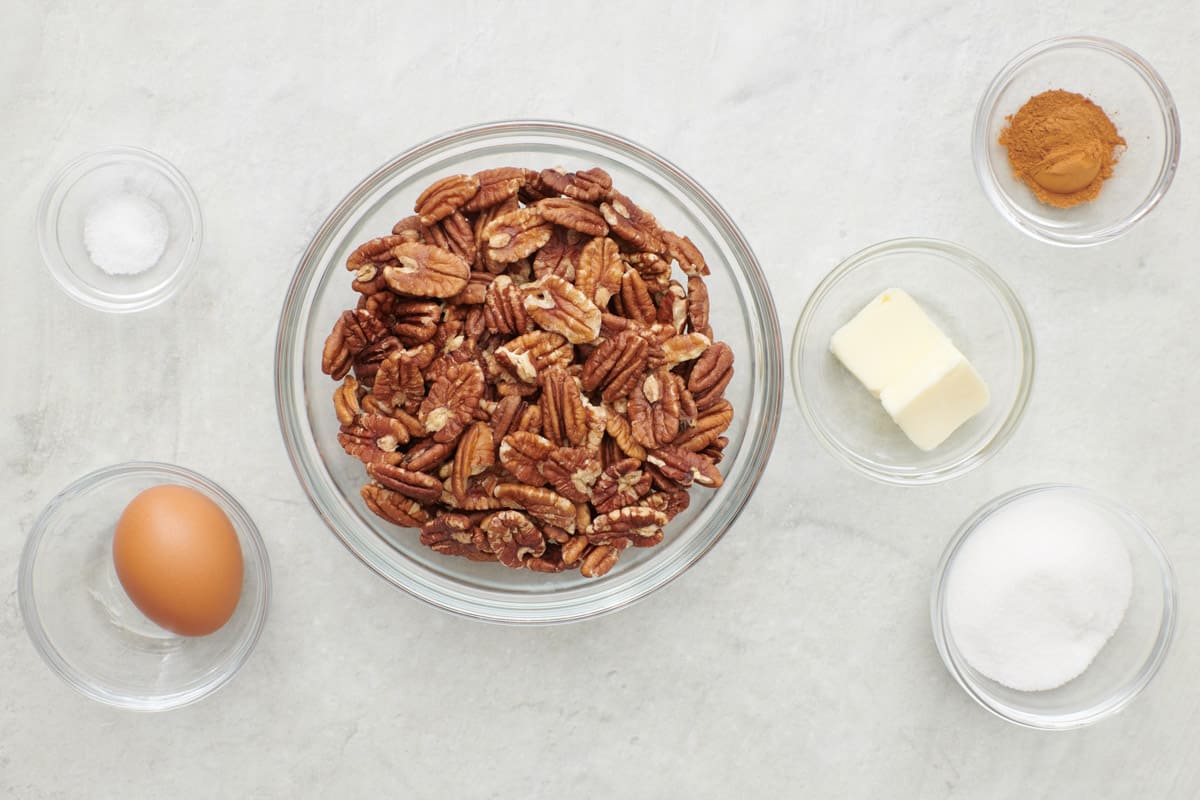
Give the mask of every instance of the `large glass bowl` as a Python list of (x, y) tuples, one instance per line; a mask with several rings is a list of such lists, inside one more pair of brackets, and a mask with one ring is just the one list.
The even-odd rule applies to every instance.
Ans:
[[(724, 210), (699, 184), (671, 163), (640, 146), (607, 132), (559, 122), (509, 121), (463, 129), (416, 146), (373, 172), (334, 209), (305, 251), (284, 301), (276, 348), (276, 399), (283, 437), (297, 473), (312, 503), (330, 528), (357, 557), (392, 584), (435, 606), (473, 618), (510, 623), (552, 623), (583, 619), (624, 607), (669, 582), (702, 557), (724, 534), (749, 499), (766, 464), (776, 434), (781, 402), (782, 362), (779, 326), (765, 277), (745, 239)], [(611, 173), (616, 187), (656, 215), (665, 227), (690, 236), (710, 264), (711, 322), (719, 338), (730, 344), (736, 356), (735, 375), (726, 393), (736, 410), (721, 468), (726, 480), (718, 491), (694, 489), (690, 508), (672, 521), (660, 546), (627, 550), (611, 572), (599, 579), (584, 579), (576, 572), (549, 575), (441, 555), (419, 544), (417, 531), (395, 527), (373, 515), (362, 503), (358, 490), (367, 481), (361, 464), (343, 452), (336, 439), (338, 424), (330, 401), (336, 384), (321, 372), (321, 348), (337, 316), (357, 301), (343, 262), (359, 243), (388, 232), (397, 220), (410, 214), (419, 191), (439, 177), (504, 165), (577, 169), (599, 166)]]

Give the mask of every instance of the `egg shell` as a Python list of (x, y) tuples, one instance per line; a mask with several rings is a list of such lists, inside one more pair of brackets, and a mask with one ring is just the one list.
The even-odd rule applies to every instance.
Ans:
[(243, 579), (243, 557), (237, 534), (226, 513), (210, 498), (193, 489), (175, 485), (161, 485), (144, 490), (128, 504), (117, 523), (111, 548), (117, 576), (134, 605), (151, 620), (174, 633), (190, 636), (208, 635), (221, 628), (232, 616), (239, 601)]

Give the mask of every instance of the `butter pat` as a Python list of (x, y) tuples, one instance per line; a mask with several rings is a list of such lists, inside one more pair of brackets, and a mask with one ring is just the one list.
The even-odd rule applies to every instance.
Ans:
[(951, 343), (908, 293), (891, 287), (880, 294), (834, 334), (831, 340), (831, 351), (852, 374), (877, 398), (885, 388), (903, 377), (918, 361), (935, 347)]
[(990, 400), (988, 386), (967, 359), (929, 318), (912, 297), (902, 290), (891, 287), (880, 294), (833, 335), (829, 348), (839, 360), (872, 394), (880, 399), (884, 409), (913, 443), (925, 452), (935, 449), (962, 425), (985, 408)]
[(988, 387), (964, 355), (948, 342), (936, 346), (915, 364), (906, 374), (884, 389), (880, 398), (884, 408), (911, 441), (923, 451), (933, 450), (941, 444), (958, 428), (985, 408), (990, 398)]

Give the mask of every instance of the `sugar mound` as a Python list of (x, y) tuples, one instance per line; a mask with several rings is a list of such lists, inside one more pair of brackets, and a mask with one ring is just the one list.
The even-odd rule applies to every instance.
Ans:
[(1026, 692), (1054, 689), (1083, 674), (1120, 625), (1132, 596), (1133, 570), (1128, 550), (1103, 514), (1077, 498), (1041, 493), (1018, 499), (983, 522), (964, 543), (947, 578), (946, 610), (951, 634), (963, 658), (977, 671), (1008, 687)]

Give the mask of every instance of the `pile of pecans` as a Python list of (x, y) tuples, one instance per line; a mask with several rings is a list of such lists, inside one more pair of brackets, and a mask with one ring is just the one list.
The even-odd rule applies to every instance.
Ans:
[[(343, 448), (364, 463), (370, 480), (360, 494), (375, 514), (399, 526), (419, 528), (421, 542), (438, 552), (543, 572), (578, 568), (586, 578), (606, 574), (628, 546), (647, 547), (660, 543), (666, 523), (689, 505), (689, 486), (720, 487), (720, 462), (734, 410), (723, 394), (732, 376), (733, 352), (727, 344), (712, 340), (704, 258), (691, 241), (660, 227), (654, 216), (613, 188), (610, 175), (598, 168), (575, 172), (505, 167), (439, 179), (418, 196), (414, 215), (400, 220), (389, 235), (362, 244), (346, 260), (360, 301), (339, 317), (323, 348), (322, 369), (341, 384), (333, 394)], [(672, 279), (672, 264), (678, 264), (687, 284)]]

